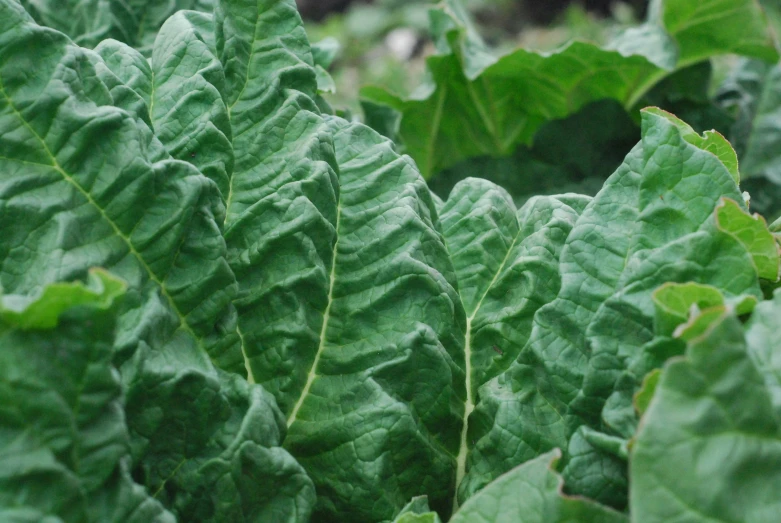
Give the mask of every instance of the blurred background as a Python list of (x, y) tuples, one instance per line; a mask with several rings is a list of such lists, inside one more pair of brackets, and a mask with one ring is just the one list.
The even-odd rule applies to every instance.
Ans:
[[(418, 0), (296, 0), (312, 42), (333, 38), (339, 49), (330, 70), (335, 83), (335, 92), (325, 97), (337, 108), (360, 112), (358, 91), (362, 85), (377, 84), (406, 95), (419, 85), (425, 69), (424, 58), (433, 51), (428, 30), (428, 10), (435, 3)], [(538, 50), (551, 50), (574, 38), (603, 43), (619, 31), (643, 21), (648, 0), (463, 0), (485, 42), (500, 51), (520, 47)]]

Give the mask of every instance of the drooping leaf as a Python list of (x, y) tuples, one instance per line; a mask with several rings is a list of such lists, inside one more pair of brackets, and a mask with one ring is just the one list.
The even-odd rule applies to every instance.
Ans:
[(655, 84), (676, 70), (719, 54), (736, 53), (771, 61), (779, 58), (764, 13), (754, 0), (715, 0), (655, 1), (649, 8), (649, 19), (644, 25), (627, 31), (605, 48), (590, 43), (574, 42), (553, 53), (541, 53), (520, 49), (499, 56), (486, 47), (456, 1), (448, 0), (441, 7), (431, 11), (431, 30), (438, 52), (427, 60), (429, 79), (406, 100), (380, 88), (364, 88), (361, 93), (364, 99), (390, 107), (401, 113), (400, 138), (427, 178), (462, 160), (480, 155), (507, 156), (520, 144), (530, 144), (542, 123), (572, 114), (587, 103), (604, 98), (616, 99), (629, 110)]

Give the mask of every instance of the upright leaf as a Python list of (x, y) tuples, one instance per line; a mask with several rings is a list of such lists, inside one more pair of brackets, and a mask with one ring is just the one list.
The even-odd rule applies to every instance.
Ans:
[[(0, 68), (0, 227), (6, 232), (0, 240), (0, 285), (8, 292), (30, 294), (48, 283), (80, 279), (93, 266), (105, 266), (128, 282), (128, 295), (119, 321), (114, 360), (120, 367), (126, 392), (126, 414), (131, 434), (132, 474), (181, 519), (213, 521), (273, 514), (277, 520), (306, 520), (315, 496), (310, 481), (289, 454), (279, 447), (285, 431), (284, 421), (268, 393), (214, 367), (212, 361), (228, 369), (244, 369), (232, 300), (238, 287), (226, 259), (226, 246), (221, 232), (225, 212), (217, 186), (191, 165), (171, 158), (137, 111), (144, 98), (128, 88), (96, 54), (77, 47), (62, 34), (36, 25), (14, 0), (0, 1), (0, 44), (4, 58)], [(28, 63), (37, 63), (32, 75)]]
[(318, 491), (318, 516), (327, 521), (348, 517), (365, 520), (391, 519), (414, 495), (427, 494), (433, 508), (444, 515), (449, 512), (452, 501), (464, 397), (463, 360), (464, 313), (455, 288), (455, 279), (443, 240), (434, 226), (435, 212), (427, 187), (409, 158), (396, 155), (391, 142), (362, 125), (329, 118), (339, 167), (340, 195), (336, 245), (330, 277), (330, 286), (316, 359), (308, 369), (307, 381), (287, 420), (291, 428), (285, 444), (314, 478)]
[[(590, 198), (577, 196), (533, 198), (518, 212), (505, 191), (491, 183), (480, 179), (467, 179), (456, 186), (441, 211), (441, 222), (444, 236), (455, 267), (461, 298), (467, 316), (464, 342), (467, 397), (464, 418), (468, 418), (479, 399), (479, 387), (508, 368), (529, 339), (534, 315), (540, 307), (554, 299), (559, 290), (558, 258), (567, 236)], [(464, 478), (467, 456), (474, 438), (466, 422), (462, 429), (457, 464), (457, 484)]]
[(330, 285), (339, 192), (331, 137), (315, 103), (316, 83), (308, 41), (292, 0), (269, 0), (247, 1), (232, 0), (219, 3), (216, 19), (217, 52), (225, 72), (226, 83), (224, 96), (232, 128), (235, 165), (225, 197), (227, 204), (225, 231), (229, 262), (240, 284), (236, 301), (243, 351), (251, 379), (264, 385), (276, 398), (282, 411), (288, 416), (305, 386), (307, 376), (317, 354)]
[(557, 447), (566, 449), (564, 475), (572, 490), (619, 507), (626, 504), (625, 449), (623, 425), (616, 425), (617, 404), (630, 403), (636, 386), (648, 370), (630, 380), (628, 389), (619, 386), (637, 362), (643, 360), (645, 347), (654, 341), (654, 308), (650, 293), (664, 282), (699, 282), (714, 285), (728, 296), (748, 295), (761, 296), (753, 256), (731, 230), (717, 220), (715, 209), (724, 196), (741, 202), (739, 190), (729, 170), (711, 152), (696, 147), (682, 136), (678, 125), (656, 111), (644, 111), (642, 141), (581, 214), (567, 238), (559, 258), (561, 285), (558, 296), (536, 313), (530, 338), (508, 370), (482, 386), (470, 426), (476, 428), (470, 435), (475, 441), (460, 492), (464, 499), (511, 466), (537, 456), (541, 450)]

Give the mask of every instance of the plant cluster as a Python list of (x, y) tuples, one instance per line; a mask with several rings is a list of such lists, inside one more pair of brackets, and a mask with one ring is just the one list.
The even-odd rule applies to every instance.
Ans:
[[(322, 97), (330, 50), (310, 45), (293, 0), (217, 0), (212, 2), (71, 2), (0, 0), (0, 520), (16, 522), (333, 521), (460, 522), (776, 522), (781, 509), (781, 294), (779, 282), (781, 228), (750, 212), (738, 155), (721, 133), (699, 133), (671, 113), (654, 107), (635, 112), (635, 103), (672, 72), (722, 52), (775, 61), (779, 56), (763, 12), (753, 0), (656, 1), (647, 23), (607, 50), (579, 42), (550, 55), (520, 51), (496, 59), (473, 37), (455, 2), (431, 11), (439, 53), (429, 59), (431, 80), (409, 101), (372, 89), (366, 120), (396, 141), (359, 122), (337, 116)], [(594, 196), (570, 192), (519, 199), (476, 172), (457, 182), (444, 201), (432, 192), (422, 175), (483, 153), (506, 154), (567, 114), (606, 97), (618, 101), (640, 124), (640, 138)], [(772, 125), (767, 94), (753, 104), (732, 96), (732, 104)], [(742, 151), (764, 149), (752, 138)]]

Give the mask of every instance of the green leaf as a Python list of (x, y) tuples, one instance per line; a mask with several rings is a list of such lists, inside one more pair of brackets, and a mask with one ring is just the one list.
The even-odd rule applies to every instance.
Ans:
[(109, 308), (117, 297), (121, 296), (126, 291), (126, 284), (122, 281), (101, 270), (90, 270), (88, 282), (86, 286), (79, 282), (51, 284), (40, 290), (37, 296), (0, 295), (0, 320), (8, 326), (24, 330), (31, 329), (50, 329), (55, 327), (61, 313), (75, 306), (88, 305), (105, 309)]
[(339, 191), (336, 175), (332, 139), (315, 103), (316, 81), (308, 42), (293, 1), (268, 0), (261, 2), (221, 1), (215, 14), (217, 55), (223, 65), (226, 86), (223, 95), (231, 122), (235, 163), (225, 199), (227, 208), (224, 231), (228, 261), (238, 280), (239, 292), (236, 301), (244, 361), (251, 380), (260, 383), (274, 395), (282, 411), (288, 416), (302, 391), (319, 346), (323, 317), (328, 299)]
[(450, 0), (431, 12), (431, 30), (438, 52), (427, 60), (429, 76), (424, 84), (407, 99), (374, 87), (361, 90), (361, 98), (393, 108), (401, 113), (400, 136), (406, 148), (427, 178), (462, 160), (480, 155), (503, 156), (510, 154), (518, 144), (531, 144), (536, 132), (545, 122), (572, 114), (589, 102), (605, 98), (617, 100), (628, 110), (654, 85), (676, 70), (718, 54), (736, 53), (768, 60), (778, 60), (778, 55), (763, 11), (754, 0), (715, 0), (655, 1), (649, 9), (649, 20), (645, 25), (628, 31), (605, 48), (586, 42), (573, 42), (553, 53), (541, 53), (521, 49), (498, 56), (484, 45), (457, 2)]
[[(455, 268), (462, 302), (466, 312), (465, 352), (467, 396), (465, 410), (465, 419), (471, 414), (478, 397), (478, 388), (492, 378), (505, 371), (516, 358), (530, 337), (534, 315), (540, 307), (554, 299), (559, 289), (558, 258), (567, 236), (590, 198), (581, 196), (532, 198), (522, 209), (517, 210), (508, 194), (504, 190), (485, 180), (470, 178), (456, 185), (441, 211), (442, 230)], [(467, 456), (473, 445), (470, 427), (466, 423), (461, 432), (461, 441), (458, 456), (457, 483), (461, 483), (466, 471)]]
[[(99, 54), (82, 50), (57, 31), (37, 26), (13, 0), (2, 0), (0, 4), (0, 45), (6, 50), (0, 69), (0, 209), (0, 227), (7, 232), (0, 241), (0, 283), (7, 293), (33, 294), (48, 283), (84, 278), (91, 266), (103, 266), (127, 282), (128, 292), (119, 318), (113, 358), (121, 373), (130, 438), (130, 458), (126, 469), (181, 520), (222, 521), (243, 517), (298, 521), (307, 519), (315, 501), (312, 483), (292, 457), (280, 447), (286, 426), (269, 393), (215, 367), (245, 371), (233, 302), (237, 289), (222, 232), (225, 210), (218, 187), (190, 164), (172, 159), (137, 110), (146, 98), (123, 83), (120, 75), (137, 87), (143, 78), (131, 72), (143, 70), (135, 56), (105, 64)], [(28, 74), (31, 61), (36, 63), (35, 75)], [(126, 47), (115, 45), (117, 52), (128, 52)], [(128, 493), (124, 509), (133, 504)]]
[(759, 277), (775, 282), (779, 280), (779, 246), (767, 226), (765, 219), (756, 214), (752, 216), (746, 213), (735, 201), (724, 199), (720, 203), (716, 210), (716, 218), (719, 228), (732, 234), (736, 239), (742, 243), (751, 256)]
[(306, 383), (288, 415), (289, 435), (284, 444), (313, 477), (318, 491), (318, 517), (335, 520), (348, 514), (362, 520), (391, 519), (412, 496), (426, 494), (434, 510), (446, 515), (452, 502), (464, 398), (463, 360), (464, 314), (455, 286), (455, 277), (445, 246), (434, 226), (436, 215), (427, 187), (411, 160), (394, 152), (391, 142), (364, 126), (329, 117), (338, 164), (340, 187), (335, 249), (330, 269), (328, 300), (325, 305), (318, 349), (313, 363), (304, 367)]
[(0, 460), (0, 513), (4, 521), (33, 521), (138, 522), (172, 523), (176, 520), (158, 501), (131, 479), (127, 467), (130, 454), (130, 440), (123, 412), (123, 395), (118, 373), (112, 362), (115, 312), (111, 310), (112, 302), (124, 292), (124, 284), (103, 271), (90, 272), (90, 284), (72, 283), (46, 285), (38, 296), (4, 295), (0, 325)]
[(707, 131), (701, 135), (697, 133), (687, 124), (672, 114), (657, 108), (651, 107), (644, 110), (648, 112), (666, 118), (678, 128), (683, 139), (699, 148), (710, 152), (714, 154), (728, 170), (732, 176), (736, 184), (740, 184), (740, 175), (738, 171), (738, 159), (736, 154), (729, 143), (722, 135), (715, 131)]
[(202, 11), (211, 11), (213, 4), (212, 0), (81, 0), (69, 0), (65, 3), (55, 0), (22, 0), (23, 5), (39, 24), (54, 28), (68, 35), (77, 44), (91, 49), (107, 38), (115, 39), (142, 50), (146, 55), (150, 51), (157, 32), (168, 17), (180, 10), (191, 9)]
[(758, 305), (745, 333), (737, 318), (723, 309), (702, 334), (689, 342), (685, 357), (672, 360), (665, 366), (650, 405), (644, 416), (631, 452), (631, 503), (633, 519), (650, 522), (660, 521), (773, 521), (781, 508), (776, 494), (781, 484), (781, 405), (778, 401), (778, 367), (760, 355), (767, 356), (781, 352), (780, 340), (767, 327), (776, 325), (781, 309), (781, 301), (778, 294), (774, 301)]
[(557, 449), (541, 455), (511, 470), (498, 478), (465, 503), (463, 507), (450, 519), (450, 523), (562, 523), (566, 522), (599, 523), (627, 522), (628, 518), (624, 515), (585, 498), (570, 497), (562, 494), (563, 480), (554, 467), (562, 455)]
[(634, 406), (640, 416), (645, 414), (656, 390), (661, 374), (661, 369), (653, 369), (643, 380), (641, 387), (634, 396)]
[(698, 312), (703, 309), (721, 306), (727, 303), (735, 307), (737, 314), (746, 314), (752, 311), (758, 300), (755, 296), (741, 296), (727, 300), (718, 288), (692, 282), (682, 284), (674, 283), (666, 283), (659, 288), (651, 295), (655, 306), (655, 331), (657, 335), (668, 336), (672, 335), (676, 328), (690, 319), (691, 310)]
[[(557, 297), (537, 310), (528, 343), (517, 349), (519, 356), (506, 371), (482, 386), (470, 421), (470, 439), (476, 442), (468, 458), (465, 478), (459, 489), (465, 499), (510, 467), (535, 457), (541, 450), (557, 447), (569, 449), (580, 426), (624, 437), (633, 424), (624, 422), (624, 429), (612, 433), (616, 407), (626, 405), (633, 417), (632, 396), (644, 376), (661, 363), (651, 350), (663, 355), (670, 350), (655, 345), (652, 291), (666, 282), (692, 282), (713, 285), (728, 297), (746, 295), (762, 297), (752, 256), (730, 230), (723, 229), (716, 219), (716, 209), (723, 197), (739, 200), (741, 195), (728, 169), (715, 156), (683, 139), (678, 126), (663, 116), (643, 111), (643, 139), (580, 215), (557, 258), (561, 284)], [(575, 483), (581, 493), (621, 508), (627, 498), (613, 472), (616, 455), (602, 447), (593, 449), (598, 457), (589, 459), (589, 468), (577, 470), (578, 477), (591, 477), (589, 483)], [(573, 479), (574, 469), (565, 467), (565, 480)]]
[(442, 523), (437, 513), (430, 510), (426, 496), (420, 496), (412, 499), (400, 512), (393, 521), (393, 523)]

